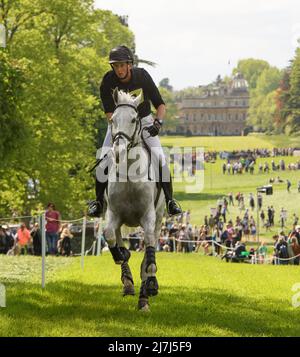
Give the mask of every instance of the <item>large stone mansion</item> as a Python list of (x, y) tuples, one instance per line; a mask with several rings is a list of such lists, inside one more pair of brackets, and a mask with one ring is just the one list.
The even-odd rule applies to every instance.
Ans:
[(247, 113), (249, 106), (249, 95), (247, 82), (239, 72), (233, 78), (229, 84), (222, 82), (217, 83), (204, 87), (204, 95), (197, 97), (187, 98), (183, 99), (179, 106), (180, 112), (179, 122), (176, 128), (176, 133), (190, 135), (209, 135), (213, 136), (238, 135), (243, 135), (246, 124)]

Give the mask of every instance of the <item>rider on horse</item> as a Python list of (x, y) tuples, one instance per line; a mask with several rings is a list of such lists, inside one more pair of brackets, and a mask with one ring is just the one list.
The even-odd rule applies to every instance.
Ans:
[[(119, 46), (111, 50), (109, 57), (109, 62), (113, 70), (106, 73), (103, 78), (100, 88), (100, 94), (106, 116), (109, 123), (115, 108), (115, 104), (113, 98), (113, 90), (116, 88), (132, 94), (142, 91), (143, 97), (143, 101), (138, 107), (138, 114), (141, 121), (145, 118), (151, 116), (152, 120), (152, 125), (148, 127), (149, 137), (144, 139), (147, 145), (151, 148), (156, 148), (158, 151), (152, 150), (152, 154), (162, 157), (162, 170), (164, 173), (164, 177), (170, 177), (168, 180), (163, 180), (160, 176), (160, 183), (165, 195), (168, 214), (171, 216), (180, 214), (183, 212), (172, 197), (172, 183), (168, 166), (165, 159), (158, 135), (162, 124), (165, 111), (165, 104), (154, 82), (148, 72), (141, 68), (133, 67), (134, 58), (130, 49), (125, 46)], [(103, 211), (104, 193), (107, 186), (107, 180), (104, 171), (100, 181), (96, 177), (96, 200), (89, 203), (88, 211), (88, 215), (92, 217), (99, 217)], [(112, 147), (110, 124), (103, 144), (103, 148)], [(154, 121), (151, 115), (151, 108), (150, 101), (156, 109), (156, 113)]]

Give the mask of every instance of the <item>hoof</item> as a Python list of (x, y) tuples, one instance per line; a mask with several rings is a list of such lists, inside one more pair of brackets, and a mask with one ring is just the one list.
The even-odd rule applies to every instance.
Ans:
[(154, 296), (158, 294), (158, 288), (159, 288), (157, 279), (155, 278), (157, 277), (148, 277), (146, 281), (145, 288), (147, 296)]
[(135, 295), (135, 291), (133, 286), (127, 286), (123, 288), (123, 294), (124, 298), (126, 296), (131, 296), (129, 295), (133, 296)]
[(148, 299), (144, 298), (140, 298), (138, 302), (138, 309), (139, 311), (148, 312), (150, 311), (150, 306), (148, 302)]

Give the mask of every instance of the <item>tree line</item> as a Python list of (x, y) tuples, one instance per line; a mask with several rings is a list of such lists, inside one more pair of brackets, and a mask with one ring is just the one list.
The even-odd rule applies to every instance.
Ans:
[[(290, 61), (290, 65), (286, 68), (282, 69), (272, 66), (265, 60), (249, 58), (240, 60), (232, 72), (232, 76), (238, 72), (242, 73), (244, 77), (248, 82), (250, 98), (247, 125), (255, 131), (264, 132), (270, 134), (279, 134), (284, 133), (288, 135), (297, 135), (300, 130), (300, 48), (297, 48), (294, 58)], [(160, 85), (166, 99), (167, 106), (172, 108), (171, 114), (167, 126), (166, 131), (174, 132), (180, 115), (177, 104), (184, 98), (200, 96), (205, 94), (203, 87), (190, 87), (175, 91), (171, 85), (168, 77), (161, 80)], [(230, 84), (231, 78), (227, 77), (223, 78), (219, 75), (216, 80), (211, 84), (217, 85), (221, 83)]]
[(96, 150), (101, 144), (101, 140), (106, 130), (106, 122), (99, 98), (99, 84), (105, 72), (110, 69), (108, 62), (108, 55), (111, 48), (121, 43), (135, 49), (134, 35), (121, 18), (111, 12), (93, 8), (93, 0), (0, 0), (0, 21), (4, 26), (6, 38), (6, 47), (0, 49), (0, 216), (32, 214), (44, 208), (48, 201), (53, 201), (66, 218), (82, 216), (88, 198), (94, 198), (94, 176), (87, 171), (93, 164)]

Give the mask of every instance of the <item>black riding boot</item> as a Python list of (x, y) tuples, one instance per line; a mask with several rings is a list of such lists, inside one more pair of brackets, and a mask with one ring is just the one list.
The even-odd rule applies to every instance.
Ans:
[[(162, 167), (162, 171), (160, 174), (160, 182), (165, 195), (167, 210), (167, 211), (170, 216), (182, 214), (182, 210), (181, 209), (173, 198), (173, 192), (172, 181), (168, 166), (166, 165)], [(165, 180), (162, 178), (167, 178), (165, 177), (169, 177), (169, 180)]]
[(105, 190), (107, 186), (108, 181), (103, 182), (99, 182), (96, 178), (96, 200), (89, 202), (88, 209), (88, 216), (93, 217), (99, 217), (103, 213), (104, 197)]

